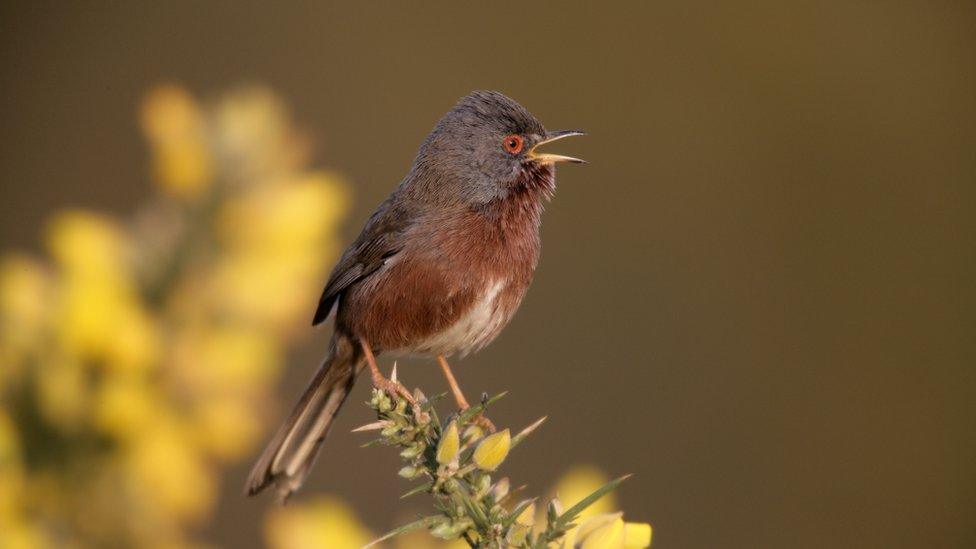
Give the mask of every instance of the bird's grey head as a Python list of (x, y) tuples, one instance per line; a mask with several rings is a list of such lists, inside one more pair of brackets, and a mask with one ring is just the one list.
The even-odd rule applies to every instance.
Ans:
[(461, 99), (438, 123), (420, 148), (414, 168), (414, 176), (421, 175), (440, 190), (450, 192), (456, 199), (471, 202), (486, 202), (506, 195), (521, 185), (531, 185), (536, 178), (545, 177), (552, 186), (552, 165), (559, 161), (583, 162), (578, 159), (535, 151), (538, 145), (583, 132), (575, 131), (547, 132), (541, 123), (528, 110), (503, 94), (493, 91), (476, 91)]

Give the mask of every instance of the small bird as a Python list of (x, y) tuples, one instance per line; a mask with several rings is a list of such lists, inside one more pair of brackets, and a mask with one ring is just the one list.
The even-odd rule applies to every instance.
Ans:
[(373, 386), (417, 404), (410, 392), (397, 381), (383, 377), (374, 358), (382, 352), (436, 357), (460, 409), (470, 407), (445, 359), (455, 353), (465, 355), (490, 343), (513, 317), (531, 282), (540, 255), (540, 220), (544, 203), (554, 194), (556, 162), (584, 163), (581, 159), (538, 151), (538, 146), (571, 136), (583, 135), (582, 131), (546, 131), (541, 123), (518, 103), (496, 91), (476, 91), (461, 99), (437, 124), (421, 145), (409, 173), (370, 217), (358, 237), (343, 253), (326, 284), (313, 319), (314, 326), (335, 315), (335, 326), (327, 355), (298, 403), (269, 443), (248, 476), (246, 493), (253, 496), (272, 484), (282, 502), (301, 486), (335, 417), (362, 369), (369, 368)]

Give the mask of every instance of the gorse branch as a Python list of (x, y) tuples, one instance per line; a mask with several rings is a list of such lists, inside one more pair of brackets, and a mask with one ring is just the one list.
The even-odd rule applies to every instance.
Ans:
[(488, 407), (503, 397), (504, 393), (485, 399), (476, 406), (440, 419), (434, 403), (441, 398), (427, 399), (418, 388), (414, 394), (419, 405), (416, 409), (404, 399), (375, 389), (368, 404), (378, 415), (379, 420), (354, 431), (378, 431), (378, 438), (366, 445), (377, 443), (397, 447), (405, 464), (399, 471), (398, 476), (421, 483), (401, 496), (405, 498), (425, 493), (432, 496), (436, 512), (393, 530), (373, 542), (372, 546), (413, 530), (426, 529), (434, 536), (446, 540), (464, 539), (472, 548), (511, 548), (540, 549), (559, 547), (637, 548), (650, 546), (650, 525), (623, 522), (620, 512), (591, 517), (578, 527), (575, 522), (584, 510), (620, 484), (627, 476), (609, 482), (566, 511), (555, 497), (547, 503), (544, 519), (536, 520), (536, 498), (519, 497), (521, 488), (511, 490), (508, 478), (493, 480), (492, 476), (505, 460), (510, 452), (538, 428), (546, 418), (539, 419), (512, 437), (508, 428), (488, 435), (477, 421)]

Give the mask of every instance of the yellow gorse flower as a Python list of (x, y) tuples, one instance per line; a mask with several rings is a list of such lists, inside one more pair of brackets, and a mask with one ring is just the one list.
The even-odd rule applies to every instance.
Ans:
[(572, 546), (581, 549), (617, 549), (623, 547), (624, 537), (624, 524), (619, 514), (604, 515), (592, 517), (583, 522), (576, 530), (575, 535), (576, 539)]
[(349, 202), (343, 181), (332, 172), (307, 169), (308, 142), (295, 131), (278, 96), (260, 86), (243, 89), (204, 103), (180, 86), (164, 85), (150, 91), (140, 107), (140, 123), (149, 146), (153, 180), (159, 192), (131, 223), (81, 209), (52, 215), (45, 233), (49, 262), (18, 255), (0, 258), (0, 499), (0, 547), (89, 546), (193, 546), (191, 527), (209, 519), (218, 499), (221, 467), (250, 454), (265, 425), (260, 411), (268, 403), (296, 325), (304, 324), (307, 304), (314, 301), (329, 262), (338, 249), (337, 228)]
[(584, 521), (576, 528), (570, 531), (563, 540), (563, 549), (642, 549), (650, 546), (652, 533), (650, 525), (645, 523), (628, 523), (623, 520), (621, 512), (592, 516)]
[(361, 522), (350, 507), (338, 499), (326, 496), (291, 507), (274, 509), (269, 515), (266, 524), (266, 536), (270, 546), (275, 549), (360, 549), (372, 539), (373, 535)]
[[(50, 288), (49, 274), (44, 265), (28, 257), (14, 255), (0, 261), (0, 337), (5, 343), (3, 350), (11, 354), (3, 357), (3, 364), (13, 364), (18, 362), (19, 354), (29, 351), (31, 346), (36, 344), (49, 306)], [(0, 372), (0, 381), (4, 374), (9, 372)]]
[[(286, 549), (311, 547), (359, 547), (374, 539), (357, 515), (345, 504), (333, 496), (316, 498), (310, 502), (293, 504), (273, 511), (265, 523), (265, 537), (271, 549)], [(646, 523), (625, 522), (621, 512), (608, 512), (592, 515), (579, 521), (579, 525), (568, 532), (558, 544), (550, 544), (551, 549), (640, 549), (651, 547), (652, 527)], [(462, 539), (442, 540), (432, 536), (426, 529), (416, 529), (388, 540), (398, 549), (459, 549), (469, 546)], [(536, 519), (537, 506), (533, 503), (525, 508), (516, 519), (516, 525), (510, 534), (509, 543), (518, 544), (531, 532)], [(604, 477), (600, 471), (590, 466), (581, 466), (571, 470), (561, 478), (558, 485), (565, 486), (567, 481), (590, 480)]]
[(149, 367), (159, 352), (157, 335), (153, 321), (141, 302), (131, 260), (131, 247), (122, 225), (90, 212), (70, 211), (55, 216), (49, 225), (47, 245), (57, 264), (60, 281), (54, 304), (56, 323), (54, 327), (65, 352), (82, 359), (101, 363), (110, 368), (125, 370), (143, 370)]
[(206, 191), (211, 184), (214, 170), (212, 154), (209, 146), (204, 114), (196, 100), (183, 88), (173, 85), (159, 86), (144, 99), (141, 111), (141, 121), (145, 135), (153, 144), (153, 171), (159, 186), (170, 195), (186, 198), (196, 198)]
[[(611, 480), (604, 472), (592, 466), (579, 466), (571, 469), (560, 478), (555, 486), (554, 493), (566, 508), (574, 505), (595, 490)], [(599, 499), (581, 513), (581, 519), (612, 512), (618, 507), (615, 495), (611, 492)]]
[[(579, 548), (592, 549), (638, 549), (650, 546), (652, 530), (650, 524), (624, 522), (622, 513), (613, 511), (617, 508), (616, 499), (611, 491), (581, 512), (578, 524), (575, 528), (570, 529), (560, 545), (560, 549), (575, 549)], [(554, 491), (565, 507), (572, 506), (610, 480), (603, 472), (593, 466), (580, 466), (570, 470), (558, 480)]]

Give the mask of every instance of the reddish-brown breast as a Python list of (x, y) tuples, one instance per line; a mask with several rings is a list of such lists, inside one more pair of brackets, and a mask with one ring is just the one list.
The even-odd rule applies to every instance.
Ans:
[(543, 197), (552, 191), (552, 173), (547, 171), (544, 178), (516, 183), (507, 197), (477, 208), (466, 207), (442, 211), (414, 227), (407, 236), (407, 245), (372, 275), (349, 290), (341, 299), (337, 321), (354, 335), (364, 338), (375, 348), (383, 351), (449, 355), (456, 352), (464, 353), (479, 349), (494, 339), (515, 313), (532, 279), (540, 251), (539, 228)]

